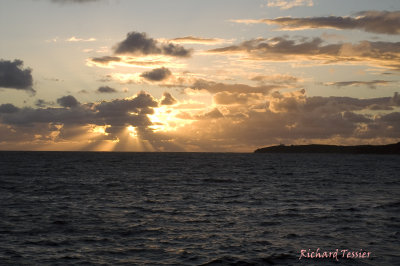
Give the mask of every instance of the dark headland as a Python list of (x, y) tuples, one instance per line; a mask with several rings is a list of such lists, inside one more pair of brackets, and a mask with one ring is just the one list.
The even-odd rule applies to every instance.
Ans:
[(326, 145), (315, 144), (305, 145), (289, 145), (291, 146), (282, 145), (272, 146), (258, 149), (253, 152), (258, 153), (328, 153), (351, 154), (400, 154), (400, 142), (395, 144), (381, 145), (366, 145), (348, 146)]

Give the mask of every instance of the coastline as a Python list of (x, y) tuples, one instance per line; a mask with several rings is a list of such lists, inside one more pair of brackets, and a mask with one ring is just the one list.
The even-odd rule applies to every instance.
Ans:
[(298, 145), (292, 145), (288, 146), (284, 145), (279, 145), (261, 148), (254, 151), (254, 153), (327, 153), (350, 154), (400, 154), (400, 141), (399, 143), (383, 145), (363, 145), (349, 146), (327, 145), (320, 144)]

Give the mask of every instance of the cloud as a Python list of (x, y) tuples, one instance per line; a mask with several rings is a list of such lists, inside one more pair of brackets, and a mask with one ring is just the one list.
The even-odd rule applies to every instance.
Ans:
[(68, 108), (71, 108), (79, 106), (80, 104), (74, 96), (70, 95), (66, 96), (64, 96), (58, 99), (57, 98), (57, 102), (60, 106)]
[(391, 102), (393, 105), (400, 106), (400, 94), (397, 92), (396, 91), (394, 95), (392, 99), (391, 97)]
[(11, 61), (0, 59), (0, 87), (4, 88), (8, 88), (28, 91), (35, 94), (35, 90), (32, 87), (33, 83), (32, 70), (28, 68), (23, 69), (23, 61), (18, 59)]
[(190, 58), (192, 50), (184, 48), (183, 46), (169, 42), (160, 42), (152, 38), (147, 37), (147, 33), (131, 32), (127, 34), (126, 39), (116, 44), (113, 48), (114, 54), (100, 57), (96, 57), (87, 59), (87, 66), (94, 66), (106, 68), (113, 68), (117, 66), (127, 67), (154, 68), (170, 67), (171, 68), (182, 68), (186, 66), (180, 59)]
[(336, 45), (322, 46), (323, 41), (320, 38), (306, 39), (299, 42), (283, 37), (276, 37), (270, 39), (258, 38), (243, 42), (238, 45), (233, 45), (209, 50), (210, 53), (231, 54), (237, 53), (246, 55), (247, 54), (251, 56), (251, 58), (258, 59), (264, 59), (270, 61), (286, 61), (294, 55), (306, 56), (329, 55), (338, 55), (341, 45)]
[(129, 115), (130, 112), (144, 114), (151, 114), (154, 112), (150, 109), (158, 106), (158, 104), (151, 95), (146, 93), (142, 92), (135, 97), (130, 99), (131, 98), (123, 99), (116, 99), (112, 101), (104, 101), (97, 105), (95, 109), (99, 111), (99, 116), (103, 117), (107, 117), (112, 116), (116, 114), (120, 114)]
[(116, 93), (117, 91), (117, 90), (108, 86), (102, 86), (98, 88), (97, 91), (99, 93)]
[(268, 103), (268, 107), (271, 112), (278, 113), (285, 113), (298, 112), (300, 108), (304, 105), (306, 101), (305, 91), (304, 89), (302, 90), (293, 92), (283, 93), (276, 91), (272, 93), (271, 98), (270, 98)]
[(72, 36), (72, 37), (67, 39), (66, 41), (69, 42), (92, 42), (97, 40), (94, 38), (85, 39), (74, 37), (76, 36)]
[(131, 32), (127, 34), (126, 39), (116, 45), (114, 49), (115, 54), (120, 55), (154, 55), (161, 54), (176, 57), (190, 57), (191, 51), (184, 48), (184, 47), (170, 43), (159, 43), (156, 39), (148, 38), (146, 33)]
[(260, 83), (261, 84), (267, 84), (265, 83), (274, 84), (279, 84), (292, 85), (296, 84), (301, 81), (299, 78), (289, 75), (276, 74), (274, 75), (258, 75), (251, 78), (252, 81), (256, 81)]
[(165, 91), (161, 100), (161, 105), (173, 105), (177, 103), (177, 101), (170, 93), (166, 92)]
[(255, 101), (257, 102), (264, 99), (264, 97), (259, 93), (238, 93), (236, 92), (232, 93), (225, 91), (221, 92), (219, 92), (214, 95), (213, 98), (216, 104), (223, 105), (234, 105), (232, 104), (246, 105), (250, 103)]
[[(71, 104), (73, 97), (63, 97), (62, 107), (40, 108), (19, 108), (9, 104), (0, 105), (0, 149), (66, 150), (110, 150), (114, 149), (122, 151), (136, 150), (141, 151), (145, 150), (150, 151), (165, 149), (182, 150), (177, 147), (161, 134), (155, 134), (152, 128), (153, 123), (147, 116), (154, 113), (154, 108), (158, 107), (158, 102), (149, 94), (142, 92), (134, 96), (123, 99), (118, 99), (96, 103)], [(70, 109), (72, 105), (76, 107)]]
[[(19, 108), (9, 104), (0, 105), (0, 146), (16, 144), (8, 147), (22, 147), (23, 143), (36, 146), (24, 146), (42, 148), (44, 143), (55, 145), (69, 149), (96, 149), (97, 145), (111, 145), (117, 150), (182, 150), (182, 148), (192, 151), (252, 151), (257, 147), (279, 143), (329, 143), (333, 144), (378, 143), (388, 143), (399, 139), (400, 131), (400, 113), (391, 110), (400, 106), (400, 97), (398, 92), (391, 97), (362, 99), (347, 97), (308, 97), (304, 89), (290, 92), (273, 92), (266, 94), (219, 92), (215, 94), (213, 106), (191, 102), (162, 106), (149, 94), (142, 92), (129, 98), (93, 103), (83, 103), (71, 108), (67, 107), (47, 108)], [(169, 123), (178, 123), (182, 120), (184, 125), (165, 132), (153, 129)], [(172, 94), (164, 93), (161, 105), (164, 98), (171, 103)], [(153, 114), (162, 115), (162, 119), (153, 121)], [(154, 112), (162, 107), (162, 113)], [(133, 146), (140, 142), (143, 146)], [(166, 116), (172, 119), (167, 123)], [(222, 101), (216, 100), (219, 96)]]
[(21, 108), (16, 112), (5, 115), (2, 115), (2, 123), (9, 125), (17, 126), (22, 127), (32, 127), (37, 124), (57, 124), (82, 125), (88, 123), (90, 120), (90, 115), (92, 115), (90, 111), (79, 106), (75, 108), (39, 108), (37, 109), (25, 107), (26, 108)]
[(162, 45), (162, 48), (163, 54), (171, 56), (182, 57), (188, 57), (191, 55), (191, 51), (184, 48), (184, 47), (170, 43), (168, 44), (166, 44)]
[(91, 60), (92, 62), (102, 64), (107, 65), (112, 62), (120, 62), (121, 60), (121, 58), (120, 57), (112, 56), (105, 56), (101, 57), (91, 58)]
[(114, 51), (117, 54), (138, 54), (143, 55), (154, 54), (158, 54), (162, 53), (161, 48), (157, 46), (157, 41), (151, 38), (147, 37), (146, 33), (131, 32), (127, 34), (126, 39), (115, 46)]
[(177, 68), (182, 68), (184, 65), (172, 60), (168, 57), (164, 56), (158, 56), (155, 58), (152, 56), (141, 56), (137, 57), (125, 56), (118, 57), (110, 56), (99, 57), (91, 58), (87, 59), (87, 66), (95, 66), (105, 68), (114, 68), (115, 66), (130, 67), (146, 68), (153, 67), (157, 67), (162, 68), (160, 67), (167, 66)]
[(217, 44), (224, 43), (227, 41), (222, 39), (216, 38), (206, 38), (191, 36), (187, 36), (183, 37), (175, 38), (168, 41), (175, 43), (199, 44), (208, 45), (213, 45)]
[(341, 87), (352, 86), (357, 86), (357, 87), (361, 86), (365, 86), (371, 89), (376, 89), (377, 86), (382, 85), (387, 85), (391, 83), (392, 83), (392, 81), (378, 80), (375, 80), (371, 81), (351, 81), (333, 82), (329, 82), (323, 83), (324, 85), (329, 86), (335, 86), (341, 88)]
[(398, 106), (398, 104), (393, 101), (394, 97), (382, 97), (378, 98), (362, 99), (347, 97), (324, 97), (317, 96), (306, 98), (303, 106), (304, 110), (312, 112), (327, 113), (336, 113), (346, 111), (358, 111), (362, 110), (367, 109), (374, 105), (387, 106), (387, 107)]
[(276, 89), (283, 88), (279, 85), (270, 85), (252, 86), (244, 84), (236, 83), (235, 84), (219, 83), (213, 81), (209, 81), (201, 79), (197, 79), (194, 83), (190, 88), (191, 90), (198, 91), (207, 91), (211, 93), (225, 92), (236, 93), (257, 93), (266, 94), (270, 92), (271, 90)]
[(99, 103), (91, 103), (81, 104), (72, 96), (63, 96), (56, 101), (63, 107), (59, 108), (18, 108), (10, 104), (6, 104), (0, 105), (0, 119), (3, 124), (14, 126), (24, 127), (28, 126), (32, 127), (37, 124), (49, 124), (63, 126), (86, 126), (91, 124), (99, 126), (109, 125), (111, 127), (125, 127), (129, 125), (139, 127), (146, 127), (152, 124), (146, 115), (154, 113), (153, 108), (158, 106), (157, 101), (147, 93), (142, 92), (134, 97), (123, 99), (117, 99), (110, 101), (103, 101)]
[(153, 108), (158, 106), (157, 101), (150, 95), (146, 93), (142, 92), (135, 97), (131, 99), (116, 99), (109, 102), (105, 101), (95, 106), (95, 110), (97, 110), (96, 117), (102, 122), (108, 125), (115, 126), (123, 126), (127, 125), (140, 126), (148, 126), (152, 124), (146, 115), (154, 113)]
[(270, 7), (278, 7), (283, 10), (289, 9), (295, 7), (302, 6), (306, 6), (310, 7), (314, 5), (313, 0), (268, 0), (268, 2), (267, 6)]
[[(189, 88), (197, 81), (198, 81), (200, 76), (205, 76), (202, 74), (198, 74), (192, 73), (185, 71), (181, 72), (175, 72), (167, 77), (161, 81), (157, 81), (157, 85), (161, 87), (172, 88), (180, 88), (182, 89)], [(105, 75), (102, 81), (116, 81), (122, 84), (154, 84), (156, 81), (148, 80), (143, 77), (141, 73), (135, 72), (137, 73), (123, 73), (116, 72)], [(165, 68), (164, 66), (159, 68)], [(147, 72), (152, 72), (151, 70)]]
[(214, 109), (210, 111), (200, 115), (196, 115), (195, 118), (196, 119), (201, 120), (218, 119), (223, 118), (224, 116), (220, 111), (218, 108), (214, 108)]
[(14, 113), (20, 111), (18, 110), (20, 109), (12, 104), (1, 104), (0, 107), (0, 114)]
[(221, 54), (237, 54), (242, 55), (244, 60), (283, 61), (302, 61), (313, 60), (322, 62), (326, 64), (341, 63), (351, 63), (360, 64), (360, 63), (400, 70), (400, 42), (377, 42), (363, 41), (357, 44), (346, 43), (330, 44), (324, 44), (323, 40), (319, 38), (302, 38), (298, 40), (292, 39), (285, 37), (276, 37), (271, 39), (258, 38), (243, 42), (237, 45), (228, 46), (209, 50), (208, 53)]
[(37, 99), (35, 103), (35, 106), (42, 108), (48, 106), (54, 105), (54, 103), (52, 102), (46, 101), (42, 99)]
[(400, 11), (364, 11), (356, 14), (356, 17), (344, 17), (338, 16), (316, 17), (303, 18), (281, 17), (273, 19), (247, 20), (234, 20), (234, 22), (251, 24), (252, 23), (262, 23), (280, 26), (280, 30), (299, 30), (325, 28), (347, 30), (357, 29), (372, 33), (387, 34), (395, 35), (400, 34)]
[(149, 81), (162, 81), (166, 79), (172, 75), (171, 71), (167, 68), (163, 67), (161, 68), (153, 69), (153, 70), (146, 72), (142, 73), (140, 76)]
[[(345, 97), (307, 97), (304, 90), (284, 93), (274, 92), (266, 97), (267, 103), (264, 107), (244, 105), (248, 108), (240, 108), (236, 105), (227, 105), (217, 108), (221, 114), (207, 118), (205, 115), (191, 115), (187, 113), (182, 113), (181, 119), (198, 119), (180, 130), (180, 135), (191, 137), (185, 140), (186, 145), (191, 145), (195, 147), (206, 147), (212, 150), (219, 150), (230, 147), (226, 150), (246, 150), (246, 148), (276, 144), (280, 142), (292, 144), (301, 143), (324, 143), (337, 144), (372, 143), (387, 143), (399, 140), (400, 126), (400, 113), (395, 112), (386, 114), (374, 115), (367, 112), (372, 105), (380, 105), (387, 108), (379, 110), (391, 110), (387, 107), (400, 106), (393, 101), (399, 96), (364, 99)], [(239, 100), (243, 105), (249, 102)]]
[(51, 0), (52, 2), (57, 3), (67, 4), (68, 3), (83, 3), (98, 2), (103, 0)]

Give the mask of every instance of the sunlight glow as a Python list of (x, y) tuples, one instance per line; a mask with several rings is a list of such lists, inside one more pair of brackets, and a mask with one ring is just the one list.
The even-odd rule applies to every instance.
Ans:
[(137, 133), (136, 128), (132, 126), (128, 126), (127, 128), (129, 133), (129, 137), (130, 136), (134, 138), (137, 138), (138, 137)]
[(90, 133), (94, 133), (101, 134), (107, 136), (110, 134), (106, 132), (107, 127), (108, 128), (112, 126), (108, 125), (102, 126), (94, 125), (88, 125), (91, 127), (89, 131)]
[(149, 127), (155, 132), (159, 132), (160, 131), (164, 132), (175, 131), (179, 128), (184, 126), (193, 122), (194, 121), (188, 120), (186, 120), (178, 118), (177, 116), (180, 112), (179, 110), (172, 108), (169, 106), (162, 106), (158, 108), (154, 108), (154, 114), (148, 116), (153, 124), (153, 125)]

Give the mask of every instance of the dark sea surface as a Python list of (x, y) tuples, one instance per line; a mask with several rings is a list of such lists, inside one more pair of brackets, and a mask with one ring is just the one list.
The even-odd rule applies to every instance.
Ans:
[[(0, 265), (400, 265), (400, 156), (380, 155), (290, 154), (169, 153), (106, 153), (84, 152), (0, 152)], [(338, 258), (300, 258), (301, 250), (312, 251), (339, 251)], [(370, 252), (370, 258), (343, 258), (340, 252), (344, 250)]]

